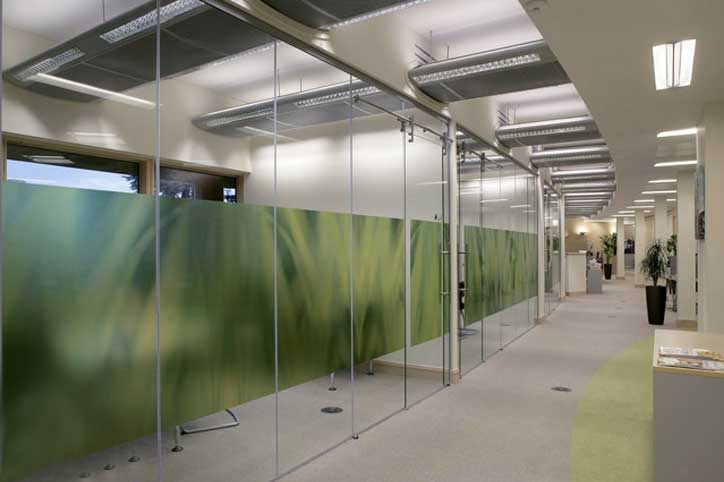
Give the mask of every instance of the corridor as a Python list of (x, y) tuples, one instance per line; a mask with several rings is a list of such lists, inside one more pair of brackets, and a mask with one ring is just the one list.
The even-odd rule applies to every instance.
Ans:
[[(599, 480), (651, 480), (650, 441), (650, 402), (650, 349), (647, 341), (654, 331), (646, 322), (644, 290), (633, 287), (632, 274), (627, 280), (606, 282), (603, 295), (569, 296), (555, 312), (528, 334), (465, 376), (463, 382), (439, 393), (338, 448), (332, 456), (324, 455), (282, 480), (286, 482), (321, 481), (424, 481), (559, 482), (572, 480), (571, 466), (575, 468), (573, 482), (595, 482)], [(607, 387), (605, 377), (587, 392), (590, 382), (610, 366), (619, 372), (613, 380), (624, 378), (627, 385), (618, 399), (598, 405), (596, 399), (616, 396), (617, 387)], [(586, 459), (587, 449), (607, 447), (635, 460), (633, 467), (610, 451), (606, 458), (597, 453), (598, 465)], [(624, 411), (642, 420), (615, 420), (617, 405), (636, 404)], [(583, 448), (572, 452), (573, 433)], [(666, 327), (673, 328), (675, 318), (669, 310)], [(555, 386), (571, 388), (570, 392), (551, 390)], [(643, 427), (632, 435), (625, 427)], [(585, 413), (576, 413), (580, 405)]]

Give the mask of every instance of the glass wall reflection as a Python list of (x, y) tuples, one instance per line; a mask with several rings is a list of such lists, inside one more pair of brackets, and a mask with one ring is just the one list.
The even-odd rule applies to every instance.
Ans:
[[(3, 90), (2, 107), (4, 154), (0, 194), (2, 198), (2, 423), (3, 433), (0, 480), (61, 481), (108, 476), (116, 480), (155, 480), (157, 476), (156, 320), (153, 173), (156, 158), (155, 87), (156, 2), (108, 2), (108, 9), (89, 8), (87, 3), (28, 2), (9, 0), (3, 2)], [(120, 42), (115, 35), (137, 17), (147, 18), (145, 26)], [(136, 61), (128, 62), (130, 52)]]
[[(3, 368), (3, 428), (2, 481), (135, 480), (271, 480), (436, 392), (451, 381), (449, 297), (456, 295), (450, 281), (450, 212), (448, 124), (401, 99), (299, 50), (202, 1), (154, 1), (106, 0), (103, 10), (82, 2), (37, 1), (34, 7), (58, 15), (32, 16), (27, 1), (5, 0), (3, 15), (3, 135), (6, 144), (2, 184)], [(529, 237), (535, 231), (534, 180), (522, 170), (480, 148), (460, 178), (462, 260), (465, 304), (461, 319), (461, 371), (466, 372), (531, 326), (531, 278), (523, 271), (534, 262)]]

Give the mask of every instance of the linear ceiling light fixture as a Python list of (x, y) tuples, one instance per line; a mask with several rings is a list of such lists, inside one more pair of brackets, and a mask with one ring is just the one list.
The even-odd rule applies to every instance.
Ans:
[(657, 45), (653, 47), (653, 54), (656, 90), (661, 90), (679, 87), (690, 86), (692, 79), (694, 58), (695, 54), (696, 41), (695, 38), (671, 43)]
[(676, 194), (678, 190), (653, 190), (651, 191), (642, 191), (643, 196), (644, 195), (648, 195), (667, 194)]
[(670, 167), (685, 166), (694, 165), (698, 164), (696, 160), (688, 160), (686, 161), (676, 161), (662, 162), (656, 163), (655, 162), (654, 167)]
[(86, 55), (83, 51), (75, 47), (70, 49), (49, 58), (40, 61), (16, 73), (15, 78), (21, 81), (26, 81), (37, 75), (50, 73), (56, 70), (62, 66)]
[(656, 206), (650, 205), (652, 206), (644, 206), (638, 205), (640, 206), (627, 206), (626, 209), (652, 209)]
[(647, 181), (650, 184), (666, 184), (675, 183), (678, 181), (675, 179), (655, 179)]
[(577, 197), (586, 197), (595, 196), (597, 197), (602, 196), (606, 196), (610, 194), (610, 192), (574, 192), (570, 193), (566, 193), (566, 197), (576, 196)]
[(638, 199), (633, 201), (636, 203), (651, 203), (655, 202), (655, 199)]
[(380, 90), (373, 86), (366, 86), (348, 91), (343, 91), (302, 100), (294, 103), (297, 107), (301, 108), (322, 105), (350, 99), (350, 97), (360, 95), (358, 96), (372, 95), (380, 92)]
[(206, 123), (207, 127), (211, 128), (224, 126), (235, 122), (265, 117), (273, 115), (273, 108), (264, 108), (262, 109), (258, 109), (250, 112), (213, 119), (208, 120)]
[(541, 129), (505, 134), (506, 133), (498, 135), (499, 138), (504, 140), (524, 137), (528, 137), (544, 135), (559, 134), (575, 132), (581, 132), (586, 130), (586, 126), (574, 126), (570, 127), (565, 127), (545, 129)]
[[(155, 7), (152, 11), (105, 33), (99, 36), (108, 43), (114, 44), (131, 36), (149, 29), (155, 27), (157, 22), (157, 11)], [(160, 8), (160, 19), (159, 23), (164, 23), (180, 15), (182, 15), (207, 4), (199, 0), (177, 0)]]
[(504, 198), (497, 198), (495, 199), (487, 199), (480, 201), (481, 204), (486, 203), (491, 203), (506, 202), (510, 199)]
[(584, 175), (603, 174), (613, 172), (611, 169), (606, 168), (594, 169), (575, 170), (571, 170), (553, 171), (552, 176), (556, 177), (579, 176)]
[(156, 103), (136, 97), (100, 88), (59, 77), (41, 73), (32, 77), (31, 80), (45, 84), (73, 91), (106, 99), (145, 109), (152, 109), (156, 107)]
[(541, 56), (536, 53), (531, 53), (483, 63), (470, 66), (455, 68), (450, 70), (415, 76), (412, 78), (418, 84), (422, 85), (434, 82), (443, 81), (475, 74), (525, 65), (541, 61)]
[(678, 200), (675, 198), (667, 198), (666, 201), (669, 202), (675, 202)]
[(429, 2), (432, 0), (412, 0), (396, 5), (380, 9), (360, 15), (335, 23), (321, 27), (326, 30), (332, 30), (349, 25), (361, 22), (373, 18), (405, 9), (421, 5)]
[(657, 133), (657, 138), (663, 138), (683, 136), (697, 135), (697, 127), (692, 127), (690, 128), (681, 129), (677, 130), (664, 131)]

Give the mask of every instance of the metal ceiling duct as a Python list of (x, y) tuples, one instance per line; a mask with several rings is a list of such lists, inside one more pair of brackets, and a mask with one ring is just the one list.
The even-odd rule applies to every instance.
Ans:
[(354, 0), (350, 1), (330, 0), (262, 0), (268, 5), (288, 17), (309, 27), (327, 29), (333, 29), (367, 19), (426, 3), (431, 0)]
[(531, 153), (530, 160), (536, 167), (553, 167), (583, 165), (587, 164), (607, 162), (611, 162), (610, 152), (608, 146), (590, 146), (586, 147), (580, 147), (550, 150), (545, 150)]
[[(152, 0), (11, 68), (2, 73), (4, 79), (23, 88), (42, 94), (67, 100), (82, 101), (98, 100), (101, 96), (75, 91), (41, 82), (47, 76), (81, 84), (117, 93), (156, 80), (156, 1)], [(202, 65), (270, 44), (272, 37), (198, 0), (162, 0), (160, 13), (162, 54), (161, 78), (195, 69)]]
[(506, 125), (499, 127), (496, 131), (496, 138), (503, 144), (509, 147), (530, 146), (600, 138), (600, 133), (592, 117), (587, 116), (532, 122)]
[(543, 40), (532, 42), (421, 65), (410, 70), (408, 74), (412, 82), (421, 90), (438, 101), (448, 103), (457, 101), (570, 83), (568, 76), (550, 49)]
[[(357, 96), (390, 111), (401, 111), (401, 104), (399, 97), (388, 94), (362, 81), (357, 80), (351, 83), (343, 83), (281, 96), (277, 98), (277, 130), (281, 132), (296, 128), (344, 120), (348, 119), (350, 114), (350, 102), (353, 97)], [(200, 115), (192, 119), (192, 124), (201, 129), (223, 135), (240, 137), (259, 134), (271, 134), (274, 130), (274, 98)], [(381, 112), (366, 104), (353, 102), (352, 117), (361, 117)]]

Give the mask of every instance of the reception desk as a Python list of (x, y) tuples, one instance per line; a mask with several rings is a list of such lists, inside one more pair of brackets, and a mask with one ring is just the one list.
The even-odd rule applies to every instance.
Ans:
[(724, 334), (669, 330), (656, 330), (652, 363), (653, 373), (653, 408), (654, 482), (709, 482), (724, 479), (724, 418), (721, 413), (724, 402), (724, 371), (707, 371), (694, 369), (663, 367), (657, 365), (659, 347), (703, 348), (724, 354)]

